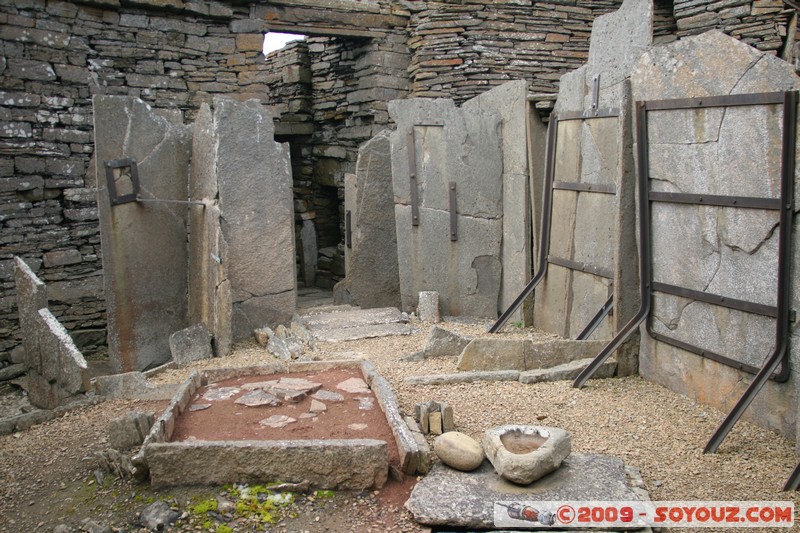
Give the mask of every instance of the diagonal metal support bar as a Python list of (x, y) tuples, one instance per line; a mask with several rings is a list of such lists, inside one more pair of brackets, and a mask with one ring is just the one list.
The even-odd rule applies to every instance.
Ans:
[(783, 488), (783, 491), (793, 491), (797, 490), (800, 486), (800, 461), (795, 467), (786, 482)]
[(586, 340), (597, 328), (611, 311), (613, 307), (613, 293), (603, 305), (578, 336), (576, 340)]
[(639, 198), (638, 207), (640, 239), (639, 254), (640, 286), (640, 307), (635, 316), (621, 328), (617, 334), (577, 377), (573, 383), (573, 387), (582, 388), (586, 382), (609, 357), (615, 351), (633, 335), (650, 313), (652, 295), (650, 285), (652, 269), (651, 260), (650, 223), (650, 203), (647, 193), (647, 171), (649, 167), (648, 152), (647, 114), (644, 102), (636, 102), (637, 151), (638, 158), (637, 162), (638, 188)]
[[(797, 103), (798, 95), (796, 91), (783, 93), (783, 119), (781, 185), (782, 210), (780, 214), (778, 280), (778, 316), (776, 320), (776, 347), (734, 407), (715, 432), (704, 449), (704, 453), (715, 453), (724, 439), (752, 402), (773, 373), (781, 363), (788, 352), (789, 330), (789, 318), (791, 255), (791, 235), (794, 206), (794, 192), (793, 188), (795, 171)], [(785, 377), (788, 378), (789, 364), (784, 364)]]
[(554, 178), (555, 156), (555, 146), (557, 138), (557, 129), (558, 117), (554, 112), (550, 118), (548, 130), (545, 177), (542, 216), (541, 235), (539, 245), (539, 270), (508, 308), (498, 319), (489, 330), (490, 333), (496, 333), (505, 325), (511, 316), (522, 304), (544, 278), (548, 268), (547, 256), (549, 251), (549, 244), (553, 194), (551, 184)]

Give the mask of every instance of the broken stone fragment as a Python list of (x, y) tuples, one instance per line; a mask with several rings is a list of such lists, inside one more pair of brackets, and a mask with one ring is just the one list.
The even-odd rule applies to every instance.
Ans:
[(434, 451), (438, 458), (445, 464), (455, 469), (462, 471), (471, 471), (479, 467), (483, 461), (484, 457), (484, 453), (482, 448), (478, 441), (463, 433), (454, 431), (442, 434), (434, 440)]
[(331, 391), (324, 390), (320, 390), (311, 395), (314, 399), (326, 402), (344, 402), (344, 396), (338, 393)]
[(204, 393), (203, 399), (210, 401), (220, 401), (229, 399), (242, 391), (237, 387), (221, 387), (219, 388), (211, 388)]
[(212, 404), (194, 404), (189, 407), (189, 411), (192, 412), (205, 410), (210, 408)]
[(323, 402), (313, 399), (312, 398), (311, 405), (309, 411), (312, 413), (318, 413), (327, 411), (327, 407)]
[(363, 423), (352, 423), (354, 424), (349, 424), (347, 427), (352, 430), (357, 431), (361, 431), (367, 428), (368, 426), (367, 424)]
[(111, 421), (108, 428), (109, 442), (112, 448), (123, 451), (141, 445), (148, 433), (153, 423), (154, 419), (152, 414), (137, 412), (131, 412)]
[(273, 415), (269, 417), (260, 421), (259, 424), (266, 427), (277, 428), (282, 428), (287, 426), (297, 421), (296, 419), (285, 415)]
[(254, 390), (238, 398), (234, 403), (250, 407), (269, 406), (278, 406), (282, 404), (282, 401), (278, 397), (263, 390)]
[(501, 477), (518, 484), (527, 485), (556, 470), (571, 451), (571, 439), (568, 432), (560, 428), (540, 426), (514, 425), (506, 425), (486, 430), (483, 440), (483, 447), (487, 457), (496, 471)]
[(429, 432), (434, 435), (440, 435), (443, 433), (442, 416), (441, 412), (433, 412), (428, 415), (429, 419), (429, 423), (428, 424), (429, 428)]
[(359, 397), (355, 399), (359, 401), (359, 410), (372, 410), (374, 407), (374, 398), (370, 397)]
[(343, 391), (354, 394), (365, 394), (371, 392), (367, 384), (362, 378), (355, 378), (350, 378), (338, 384), (336, 388)]
[(259, 345), (263, 346), (267, 346), (270, 338), (275, 334), (270, 328), (265, 326), (265, 327), (254, 330), (254, 336)]

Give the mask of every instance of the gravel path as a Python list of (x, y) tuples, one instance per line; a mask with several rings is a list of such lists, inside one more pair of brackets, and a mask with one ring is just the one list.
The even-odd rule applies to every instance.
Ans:
[[(623, 459), (628, 464), (640, 469), (653, 500), (793, 500), (800, 510), (799, 496), (779, 491), (797, 460), (792, 442), (747, 422), (739, 422), (716, 455), (703, 455), (703, 446), (725, 414), (636, 377), (592, 380), (581, 390), (572, 389), (570, 381), (527, 385), (516, 382), (500, 382), (409, 387), (403, 380), (409, 376), (456, 372), (454, 356), (409, 363), (400, 358), (422, 349), (430, 327), (415, 322), (418, 332), (407, 336), (317, 345), (313, 355), (321, 359), (368, 358), (393, 385), (402, 409), (409, 414), (417, 402), (435, 400), (453, 405), (457, 429), (477, 437), (492, 426), (511, 423), (538, 423), (563, 427), (572, 433), (573, 451), (609, 454)], [(138, 512), (150, 499), (166, 499), (183, 512), (198, 493), (208, 498), (209, 489), (157, 492), (131, 481), (105, 479), (99, 486), (83, 457), (103, 448), (108, 421), (130, 410), (159, 410), (164, 403), (110, 402), (72, 412), (64, 417), (11, 436), (0, 437), (0, 531), (48, 531), (61, 522), (75, 527), (87, 517), (129, 532)], [(272, 531), (423, 531), (400, 506), (409, 487), (394, 487), (378, 493), (342, 493), (327, 501), (302, 497)], [(155, 385), (180, 382), (193, 370), (217, 366), (247, 366), (261, 363), (270, 357), (263, 348), (247, 343), (229, 357), (200, 362), (189, 368), (166, 371), (151, 380)], [(484, 334), (486, 324), (442, 323), (443, 327), (475, 335)], [(542, 337), (537, 331), (510, 328), (501, 335)], [(178, 531), (196, 531), (199, 524), (187, 516)], [(248, 524), (240, 531), (250, 531)]]

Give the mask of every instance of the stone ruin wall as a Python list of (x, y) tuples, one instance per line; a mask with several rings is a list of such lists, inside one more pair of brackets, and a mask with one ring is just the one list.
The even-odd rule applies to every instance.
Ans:
[[(374, 12), (408, 20), (408, 27), (385, 30), (377, 38), (353, 37), (345, 16), (337, 18), (350, 37), (316, 36), (271, 55), (267, 65), (260, 50), (267, 18), (284, 17), (287, 23), (276, 31), (288, 31), (292, 21), (279, 7), (249, 5), (239, 2), (166, 2), (159, 0), (65, 2), (41, 0), (0, 0), (0, 365), (20, 343), (13, 280), (13, 255), (21, 256), (48, 285), (51, 309), (86, 351), (105, 343), (105, 313), (95, 187), (91, 95), (114, 94), (137, 96), (157, 107), (181, 110), (189, 122), (200, 105), (219, 93), (260, 100), (283, 118), (275, 133), (280, 141), (292, 140), (298, 232), (302, 218), (313, 218), (319, 230), (318, 284), (332, 284), (342, 277), (341, 233), (330, 229), (342, 221), (342, 176), (354, 170), (358, 146), (389, 124), (387, 101), (406, 96), (447, 96), (461, 102), (509, 79), (526, 78), (533, 93), (555, 93), (560, 75), (586, 62), (590, 23), (597, 15), (616, 10), (621, 1), (553, 0), (549, 2), (468, 0), (437, 2), (378, 2)], [(753, 45), (793, 60), (794, 12), (777, 0), (686, 0), (656, 1), (655, 35), (663, 42), (716, 27)], [(316, 8), (322, 19), (332, 12)]]

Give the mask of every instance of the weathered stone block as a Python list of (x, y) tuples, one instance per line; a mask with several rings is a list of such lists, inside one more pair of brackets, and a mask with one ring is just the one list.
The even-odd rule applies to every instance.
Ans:
[(382, 487), (388, 476), (387, 443), (376, 440), (354, 439), (350, 440), (263, 441), (155, 443), (146, 445), (145, 456), (150, 470), (151, 484), (155, 487), (179, 485), (217, 485), (229, 483), (260, 483), (266, 480), (280, 480), (288, 482), (310, 482), (313, 486), (323, 489), (360, 490)]
[(526, 370), (525, 361), (525, 347), (530, 341), (519, 339), (476, 338), (465, 347), (458, 360), (457, 369), (464, 371), (515, 370)]
[(25, 349), (25, 363), (27, 367), (39, 373), (42, 371), (42, 363), (38, 340), (38, 336), (34, 334), (39, 318), (38, 311), (47, 307), (47, 295), (45, 285), (22, 259), (15, 257), (15, 278), (20, 328), (23, 333), (23, 345)]
[(169, 341), (171, 354), (173, 359), (179, 367), (184, 366), (196, 361), (213, 357), (211, 346), (212, 336), (204, 324), (200, 323), (172, 334)]
[(142, 444), (154, 422), (153, 414), (137, 412), (131, 412), (111, 421), (108, 429), (109, 443), (112, 448), (121, 451), (127, 450)]

